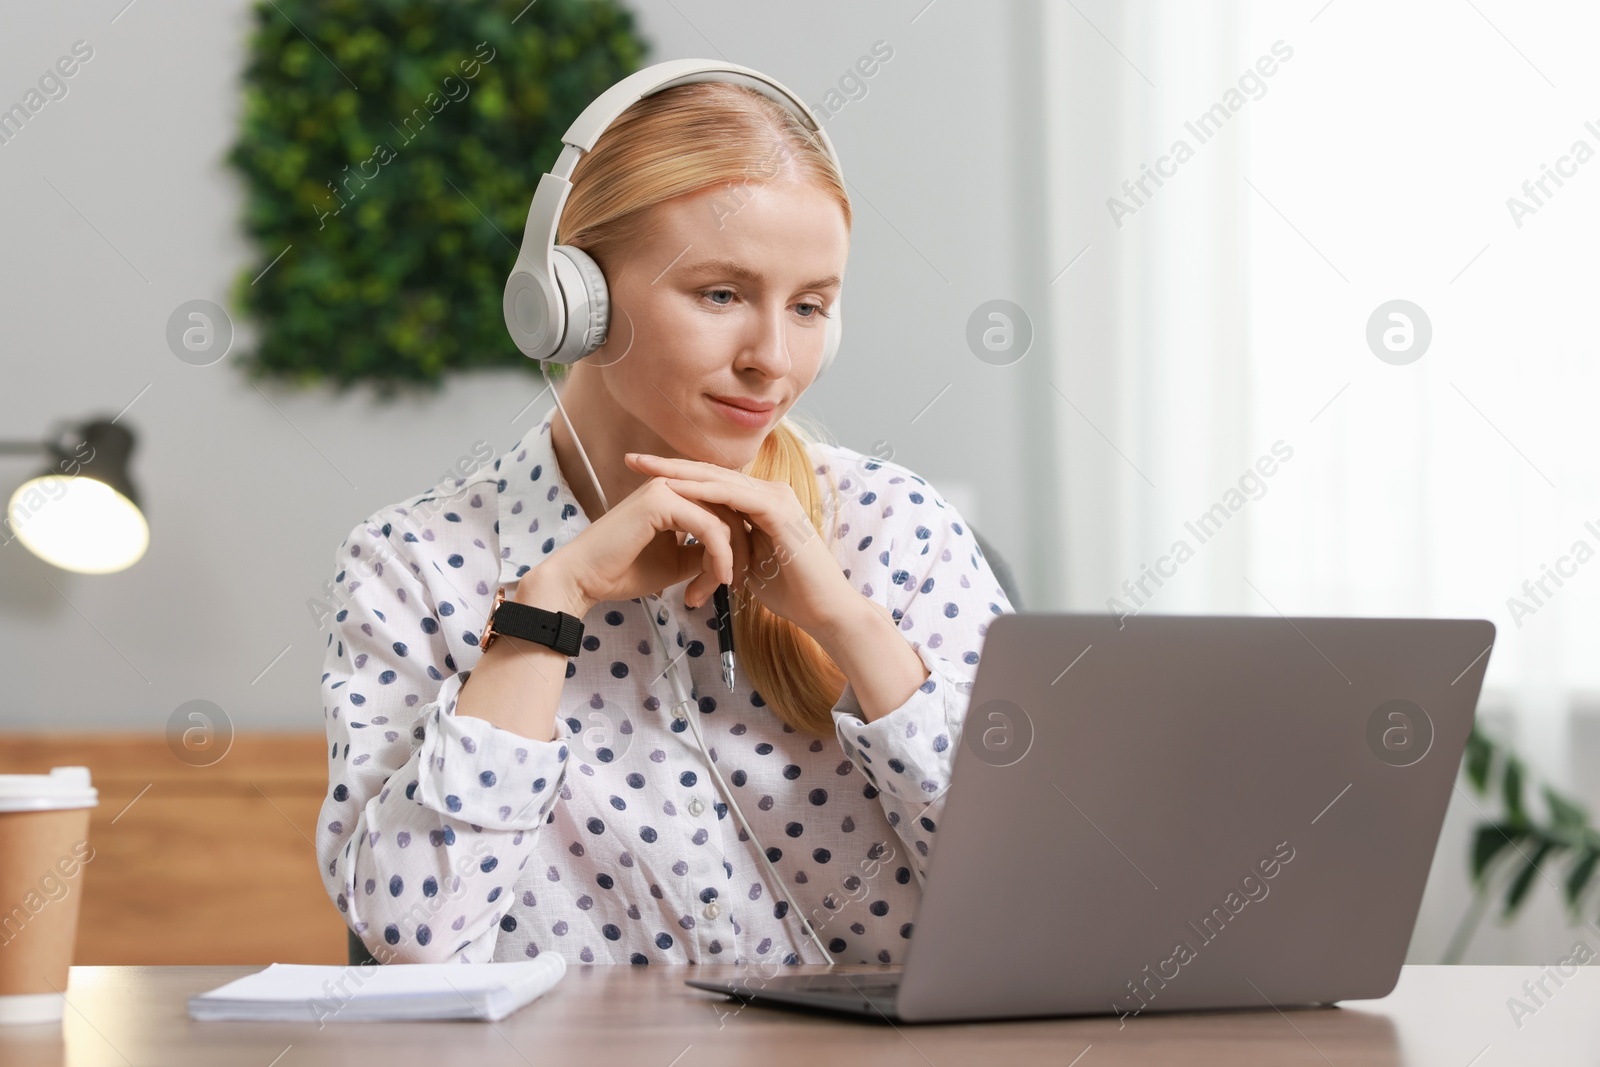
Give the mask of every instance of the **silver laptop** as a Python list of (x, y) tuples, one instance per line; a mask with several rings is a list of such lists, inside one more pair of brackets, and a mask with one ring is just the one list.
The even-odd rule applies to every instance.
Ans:
[(911, 1022), (1315, 1005), (1386, 996), (1398, 981), (1496, 633), (1489, 620), (1244, 617), (1015, 613), (990, 622), (910, 945), (899, 970), (688, 981), (744, 1002), (803, 1007)]

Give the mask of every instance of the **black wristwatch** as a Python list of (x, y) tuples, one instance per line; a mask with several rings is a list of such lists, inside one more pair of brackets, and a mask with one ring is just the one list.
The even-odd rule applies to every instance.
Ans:
[(548, 610), (506, 599), (504, 586), (498, 589), (480, 640), (480, 648), (486, 652), (497, 636), (506, 635), (548, 646), (569, 657), (579, 655), (584, 628), (582, 620), (565, 612)]

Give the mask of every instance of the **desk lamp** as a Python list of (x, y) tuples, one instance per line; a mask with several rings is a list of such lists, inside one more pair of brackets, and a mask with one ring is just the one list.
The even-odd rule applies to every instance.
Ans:
[(89, 574), (105, 574), (123, 570), (141, 558), (148, 546), (148, 527), (128, 472), (128, 461), (136, 439), (131, 431), (103, 417), (75, 425), (45, 441), (0, 441), (0, 455), (47, 452), (55, 462), (14, 490), (1, 523), (7, 532), (2, 544), (15, 537), (39, 557), (63, 569)]

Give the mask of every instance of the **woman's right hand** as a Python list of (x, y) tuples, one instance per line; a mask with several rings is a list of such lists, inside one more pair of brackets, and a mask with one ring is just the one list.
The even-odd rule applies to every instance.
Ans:
[[(688, 578), (699, 576), (685, 591), (685, 601), (694, 608), (709, 599), (719, 585), (732, 582), (735, 569), (747, 549), (747, 532), (740, 517), (722, 505), (707, 505), (687, 499), (670, 488), (662, 476), (649, 479), (522, 577), (517, 598), (536, 574), (541, 585), (557, 577), (584, 606), (611, 600), (627, 600), (657, 593)], [(699, 543), (691, 546), (681, 543), (680, 531), (692, 534)], [(739, 523), (739, 537), (733, 537), (732, 522)]]

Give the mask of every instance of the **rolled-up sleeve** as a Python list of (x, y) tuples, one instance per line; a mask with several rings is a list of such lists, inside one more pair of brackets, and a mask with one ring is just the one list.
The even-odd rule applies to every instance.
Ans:
[[(894, 495), (893, 513), (905, 518), (873, 536), (890, 535), (890, 544), (875, 554), (869, 550), (852, 561), (851, 577), (858, 590), (888, 607), (900, 630), (929, 670), (929, 676), (903, 704), (870, 723), (865, 721), (853, 685), (848, 683), (832, 712), (839, 744), (867, 780), (867, 796), (877, 798), (912, 856), (911, 866), (920, 883), (924, 881), (964, 725), (972, 684), (990, 619), (1014, 610), (961, 515), (930, 486), (899, 468), (888, 467), (911, 484)], [(863, 479), (866, 486), (886, 484), (892, 475)], [(865, 494), (874, 505), (884, 493), (880, 487)]]
[(444, 635), (454, 596), (432, 595), (402, 553), (402, 516), (379, 516), (354, 528), (337, 550), (334, 585), (338, 596), (320, 684), (330, 758), (329, 791), (321, 807), (316, 844), (324, 886), (349, 925), (378, 960), (389, 962), (491, 961), (512, 886), (532, 854), (536, 835), (562, 791), (570, 747), (571, 727), (558, 717), (554, 740), (530, 740), (475, 718), (454, 716), (457, 697), (471, 670), (459, 669)]

